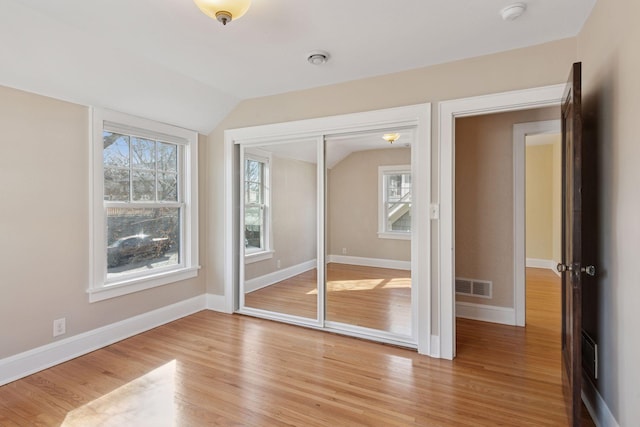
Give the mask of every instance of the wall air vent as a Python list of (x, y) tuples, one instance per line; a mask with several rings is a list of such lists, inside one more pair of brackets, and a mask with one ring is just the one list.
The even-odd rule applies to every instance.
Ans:
[(474, 279), (456, 278), (455, 282), (456, 290), (456, 294), (466, 295), (476, 297), (491, 299), (492, 297), (492, 281), (487, 281)]

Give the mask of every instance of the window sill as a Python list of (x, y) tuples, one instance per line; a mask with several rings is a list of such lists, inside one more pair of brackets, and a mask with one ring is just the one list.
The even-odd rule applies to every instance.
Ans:
[(199, 268), (201, 267), (197, 266), (159, 273), (154, 275), (123, 280), (115, 283), (110, 283), (98, 288), (92, 288), (87, 291), (89, 294), (89, 302), (96, 302), (132, 293), (165, 285), (192, 278), (197, 277)]
[(378, 238), (385, 239), (406, 240), (411, 240), (411, 233), (407, 233), (387, 232), (378, 232)]
[(245, 264), (248, 264), (265, 260), (273, 258), (274, 251), (272, 250), (268, 250), (270, 251), (262, 251), (253, 253), (245, 254)]

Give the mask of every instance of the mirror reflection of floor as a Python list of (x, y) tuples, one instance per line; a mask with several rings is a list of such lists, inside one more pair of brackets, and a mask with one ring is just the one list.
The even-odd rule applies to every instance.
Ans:
[[(411, 271), (402, 270), (329, 263), (327, 267), (327, 320), (406, 335), (411, 335)], [(317, 291), (316, 278), (318, 272), (314, 269), (264, 288), (245, 294), (245, 306), (309, 318), (316, 318)]]

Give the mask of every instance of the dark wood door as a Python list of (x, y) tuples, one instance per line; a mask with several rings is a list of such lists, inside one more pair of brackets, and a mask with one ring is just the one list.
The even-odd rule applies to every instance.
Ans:
[(562, 206), (562, 263), (558, 265), (558, 270), (562, 272), (562, 375), (564, 395), (569, 414), (570, 426), (580, 426), (582, 371), (581, 331), (582, 327), (582, 277), (585, 269), (582, 264), (583, 226), (582, 196), (583, 184), (583, 159), (581, 93), (581, 63), (575, 63), (572, 67), (562, 103)]

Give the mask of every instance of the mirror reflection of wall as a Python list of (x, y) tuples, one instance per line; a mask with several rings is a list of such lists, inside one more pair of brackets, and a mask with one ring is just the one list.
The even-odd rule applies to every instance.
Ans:
[(244, 202), (244, 251), (245, 255), (243, 292), (244, 296), (244, 307), (313, 319), (317, 318), (317, 182), (317, 142), (314, 140), (244, 147), (244, 172), (241, 198)]
[(326, 201), (327, 209), (326, 227), (327, 251), (326, 318), (328, 322), (336, 322), (411, 336), (411, 150), (412, 132), (399, 133), (399, 139), (391, 143), (384, 140), (380, 132), (326, 139), (327, 189)]

